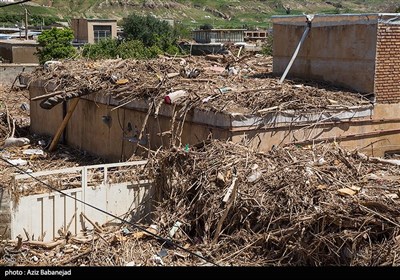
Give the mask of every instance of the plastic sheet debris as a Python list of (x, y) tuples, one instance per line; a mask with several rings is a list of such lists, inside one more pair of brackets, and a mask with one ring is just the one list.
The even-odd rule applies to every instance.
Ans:
[(27, 164), (28, 163), (27, 161), (20, 158), (16, 159), (9, 159), (8, 161), (12, 164), (18, 166), (23, 166)]
[(162, 258), (157, 255), (153, 255), (151, 259), (154, 263), (162, 266), (164, 265), (164, 263), (162, 259)]
[(173, 238), (175, 234), (178, 230), (182, 224), (180, 221), (176, 221), (174, 225), (169, 232), (170, 239), (171, 238)]
[(23, 151), (23, 154), (28, 155), (44, 155), (44, 151), (40, 149), (27, 149)]

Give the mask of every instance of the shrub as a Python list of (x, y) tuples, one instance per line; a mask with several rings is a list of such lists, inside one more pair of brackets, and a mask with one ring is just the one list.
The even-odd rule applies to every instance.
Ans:
[(76, 55), (76, 49), (72, 46), (73, 32), (70, 28), (65, 28), (61, 29), (53, 28), (52, 29), (43, 31), (38, 37), (39, 48), (37, 48), (37, 53), (39, 60), (41, 64), (49, 60), (59, 59), (70, 58)]
[(156, 45), (164, 51), (169, 48), (169, 46), (176, 44), (177, 39), (178, 35), (176, 30), (166, 22), (155, 18), (155, 17), (148, 15), (145, 17), (139, 16), (135, 14), (132, 14), (123, 20), (123, 26), (125, 35), (127, 39), (132, 40), (138, 40), (143, 42), (144, 46), (149, 47)]
[(106, 59), (115, 58), (119, 57), (125, 59), (131, 58), (138, 59), (144, 59), (153, 58), (157, 57), (157, 55), (162, 53), (163, 51), (155, 45), (151, 47), (145, 47), (142, 41), (137, 40), (133, 40), (119, 41), (115, 39), (106, 39), (102, 40), (95, 44), (88, 44), (84, 46), (82, 54), (85, 57), (92, 59)]

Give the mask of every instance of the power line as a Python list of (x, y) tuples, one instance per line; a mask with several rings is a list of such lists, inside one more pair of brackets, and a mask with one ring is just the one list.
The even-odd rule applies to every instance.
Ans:
[(26, 2), (30, 2), (32, 0), (22, 0), (22, 1), (10, 3), (2, 5), (0, 5), (0, 8), (14, 5), (21, 4)]
[(47, 183), (42, 181), (24, 170), (6, 159), (0, 157), (1, 160), (12, 166), (18, 170), (29, 176), (38, 182), (46, 186), (51, 190), (59, 193), (65, 196), (92, 208), (104, 214), (111, 216), (111, 217), (129, 225), (142, 231), (171, 246), (174, 246), (186, 252), (203, 260), (216, 266), (220, 266), (219, 265), (196, 253), (189, 250), (169, 239), (165, 238), (150, 231), (149, 231), (141, 226), (134, 223), (130, 222), (111, 213), (97, 207), (79, 199), (72, 196), (62, 191), (55, 188)]

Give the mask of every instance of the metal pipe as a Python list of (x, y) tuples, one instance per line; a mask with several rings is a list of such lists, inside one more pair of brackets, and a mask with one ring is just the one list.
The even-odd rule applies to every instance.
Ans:
[(293, 64), (303, 43), (311, 28), (311, 24), (312, 18), (307, 17), (307, 26), (295, 51), (292, 56), (292, 57), (283, 74), (279, 81), (279, 84), (281, 84), (284, 80), (289, 71)]

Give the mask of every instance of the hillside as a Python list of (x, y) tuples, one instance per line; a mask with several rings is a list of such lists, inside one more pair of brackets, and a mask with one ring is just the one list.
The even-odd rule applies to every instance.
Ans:
[[(210, 23), (217, 27), (240, 27), (244, 25), (262, 27), (268, 27), (271, 15), (286, 14), (287, 8), (290, 8), (290, 14), (313, 13), (341, 13), (374, 12), (396, 12), (400, 7), (399, 0), (389, 0), (385, 1), (375, 0), (360, 0), (344, 1), (336, 0), (329, 1), (315, 0), (289, 1), (281, 0), (250, 0), (246, 1), (232, 0), (169, 0), (163, 1), (157, 0), (54, 0), (35, 0), (25, 5), (32, 16), (55, 17), (63, 20), (67, 20), (73, 17), (106, 18), (120, 19), (132, 12), (140, 14), (151, 14), (157, 17), (174, 19), (188, 26), (197, 26), (204, 23)], [(18, 5), (1, 9), (3, 14), (23, 15), (24, 9)]]

